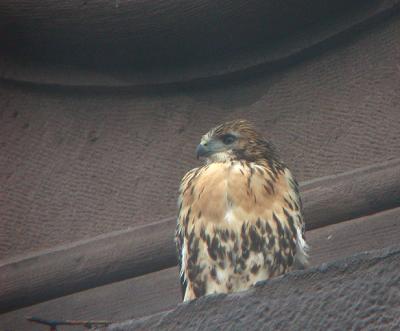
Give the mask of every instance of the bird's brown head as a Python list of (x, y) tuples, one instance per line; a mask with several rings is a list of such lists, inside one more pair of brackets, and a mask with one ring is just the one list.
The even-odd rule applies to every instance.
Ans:
[(197, 158), (201, 157), (205, 157), (208, 162), (223, 162), (229, 160), (241, 160), (253, 162), (265, 159), (266, 161), (278, 162), (278, 157), (276, 152), (272, 145), (261, 136), (255, 129), (250, 122), (243, 120), (234, 120), (222, 124), (212, 129), (202, 137), (201, 141), (196, 150)]

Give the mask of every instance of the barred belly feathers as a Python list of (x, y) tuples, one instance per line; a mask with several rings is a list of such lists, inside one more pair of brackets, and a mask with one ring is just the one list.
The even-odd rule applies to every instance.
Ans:
[(225, 123), (214, 128), (203, 136), (197, 148), (197, 157), (205, 157), (205, 164), (188, 172), (181, 181), (176, 237), (183, 300), (187, 301), (212, 293), (227, 293), (246, 290), (259, 281), (283, 274), (295, 268), (304, 268), (307, 264), (307, 245), (304, 238), (304, 226), (301, 201), (297, 183), (289, 170), (279, 158), (273, 146), (254, 130), (248, 121), (238, 120)]

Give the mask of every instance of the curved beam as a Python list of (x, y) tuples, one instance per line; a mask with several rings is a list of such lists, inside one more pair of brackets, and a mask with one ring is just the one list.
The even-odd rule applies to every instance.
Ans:
[[(273, 70), (308, 56), (314, 52), (334, 45), (337, 41), (353, 36), (355, 32), (397, 11), (400, 6), (400, 0), (368, 1), (355, 1), (346, 2), (349, 7), (339, 15), (332, 15), (343, 5), (341, 1), (328, 0), (298, 1), (284, 5), (284, 1), (259, 1), (253, 3), (252, 15), (260, 15), (267, 26), (252, 25), (252, 16), (248, 17), (248, 28), (240, 24), (241, 34), (229, 29), (230, 23), (223, 21), (224, 27), (223, 34), (204, 32), (204, 25), (190, 28), (182, 35), (175, 35), (172, 42), (165, 36), (172, 28), (167, 24), (163, 33), (150, 32), (140, 37), (147, 24), (151, 27), (171, 23), (172, 18), (163, 13), (161, 23), (146, 16), (137, 21), (132, 13), (141, 12), (136, 8), (125, 9), (125, 21), (118, 15), (104, 13), (107, 7), (102, 0), (93, 1), (98, 5), (98, 14), (92, 13), (84, 23), (78, 9), (74, 11), (77, 1), (71, 1), (71, 7), (62, 2), (55, 2), (48, 8), (21, 3), (8, 0), (0, 3), (0, 26), (3, 31), (2, 53), (0, 57), (0, 79), (27, 83), (57, 86), (88, 87), (146, 88), (169, 84), (209, 84), (216, 80), (234, 80), (241, 77)], [(192, 15), (199, 15), (194, 21), (205, 20), (215, 8), (214, 3), (203, 0)], [(231, 40), (231, 36), (237, 37), (237, 44), (232, 49), (223, 43)], [(265, 2), (272, 8), (253, 11)], [(185, 38), (198, 43), (187, 48)], [(77, 27), (72, 28), (74, 20), (81, 18)], [(235, 22), (232, 12), (228, 10), (226, 14)], [(31, 25), (38, 21), (42, 23), (33, 29)], [(224, 5), (229, 7), (232, 2), (225, 0)], [(167, 7), (175, 1), (165, 1)], [(101, 25), (101, 19), (111, 23)], [(50, 13), (54, 20), (45, 19)], [(131, 7), (140, 2), (129, 2)], [(298, 17), (304, 10), (305, 18)], [(244, 6), (239, 2), (235, 2), (235, 6)], [(56, 16), (57, 10), (64, 16)], [(208, 49), (209, 54), (200, 54)], [(29, 47), (25, 51), (18, 47)], [(144, 54), (142, 60), (138, 50)], [(187, 7), (194, 3), (188, 1)], [(240, 45), (243, 41), (249, 45)], [(152, 59), (152, 53), (158, 57)], [(253, 40), (256, 35), (260, 40)], [(325, 18), (328, 12), (331, 17)]]

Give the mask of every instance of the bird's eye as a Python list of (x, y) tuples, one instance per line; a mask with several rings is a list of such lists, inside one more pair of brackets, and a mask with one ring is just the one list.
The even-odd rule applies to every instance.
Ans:
[(232, 144), (236, 139), (236, 137), (230, 134), (226, 134), (228, 135), (224, 135), (222, 138), (223, 143), (226, 145)]

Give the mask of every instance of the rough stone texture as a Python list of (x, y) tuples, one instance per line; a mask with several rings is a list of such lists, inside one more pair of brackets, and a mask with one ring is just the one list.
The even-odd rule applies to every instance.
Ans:
[(265, 282), (248, 291), (230, 295), (215, 295), (201, 298), (179, 306), (170, 312), (162, 313), (138, 320), (129, 321), (109, 327), (107, 331), (152, 330), (186, 330), (190, 329), (213, 330), (258, 330), (262, 329), (279, 330), (397, 330), (400, 324), (400, 275), (398, 271), (400, 267), (400, 246), (391, 249), (361, 254), (330, 264), (324, 264), (317, 268), (288, 274), (282, 277)]
[(310, 60), (288, 67), (285, 71), (256, 75), (251, 79), (220, 83), (207, 87), (192, 89), (179, 88), (162, 91), (128, 91), (108, 90), (92, 91), (20, 86), (5, 82), (0, 83), (0, 229), (0, 258), (8, 257), (28, 251), (33, 251), (173, 216), (176, 211), (176, 192), (180, 179), (187, 170), (195, 166), (194, 149), (201, 135), (216, 124), (229, 119), (244, 117), (250, 119), (276, 144), (282, 156), (300, 181), (341, 172), (400, 156), (400, 69), (399, 18), (395, 17), (380, 24), (334, 49)]

